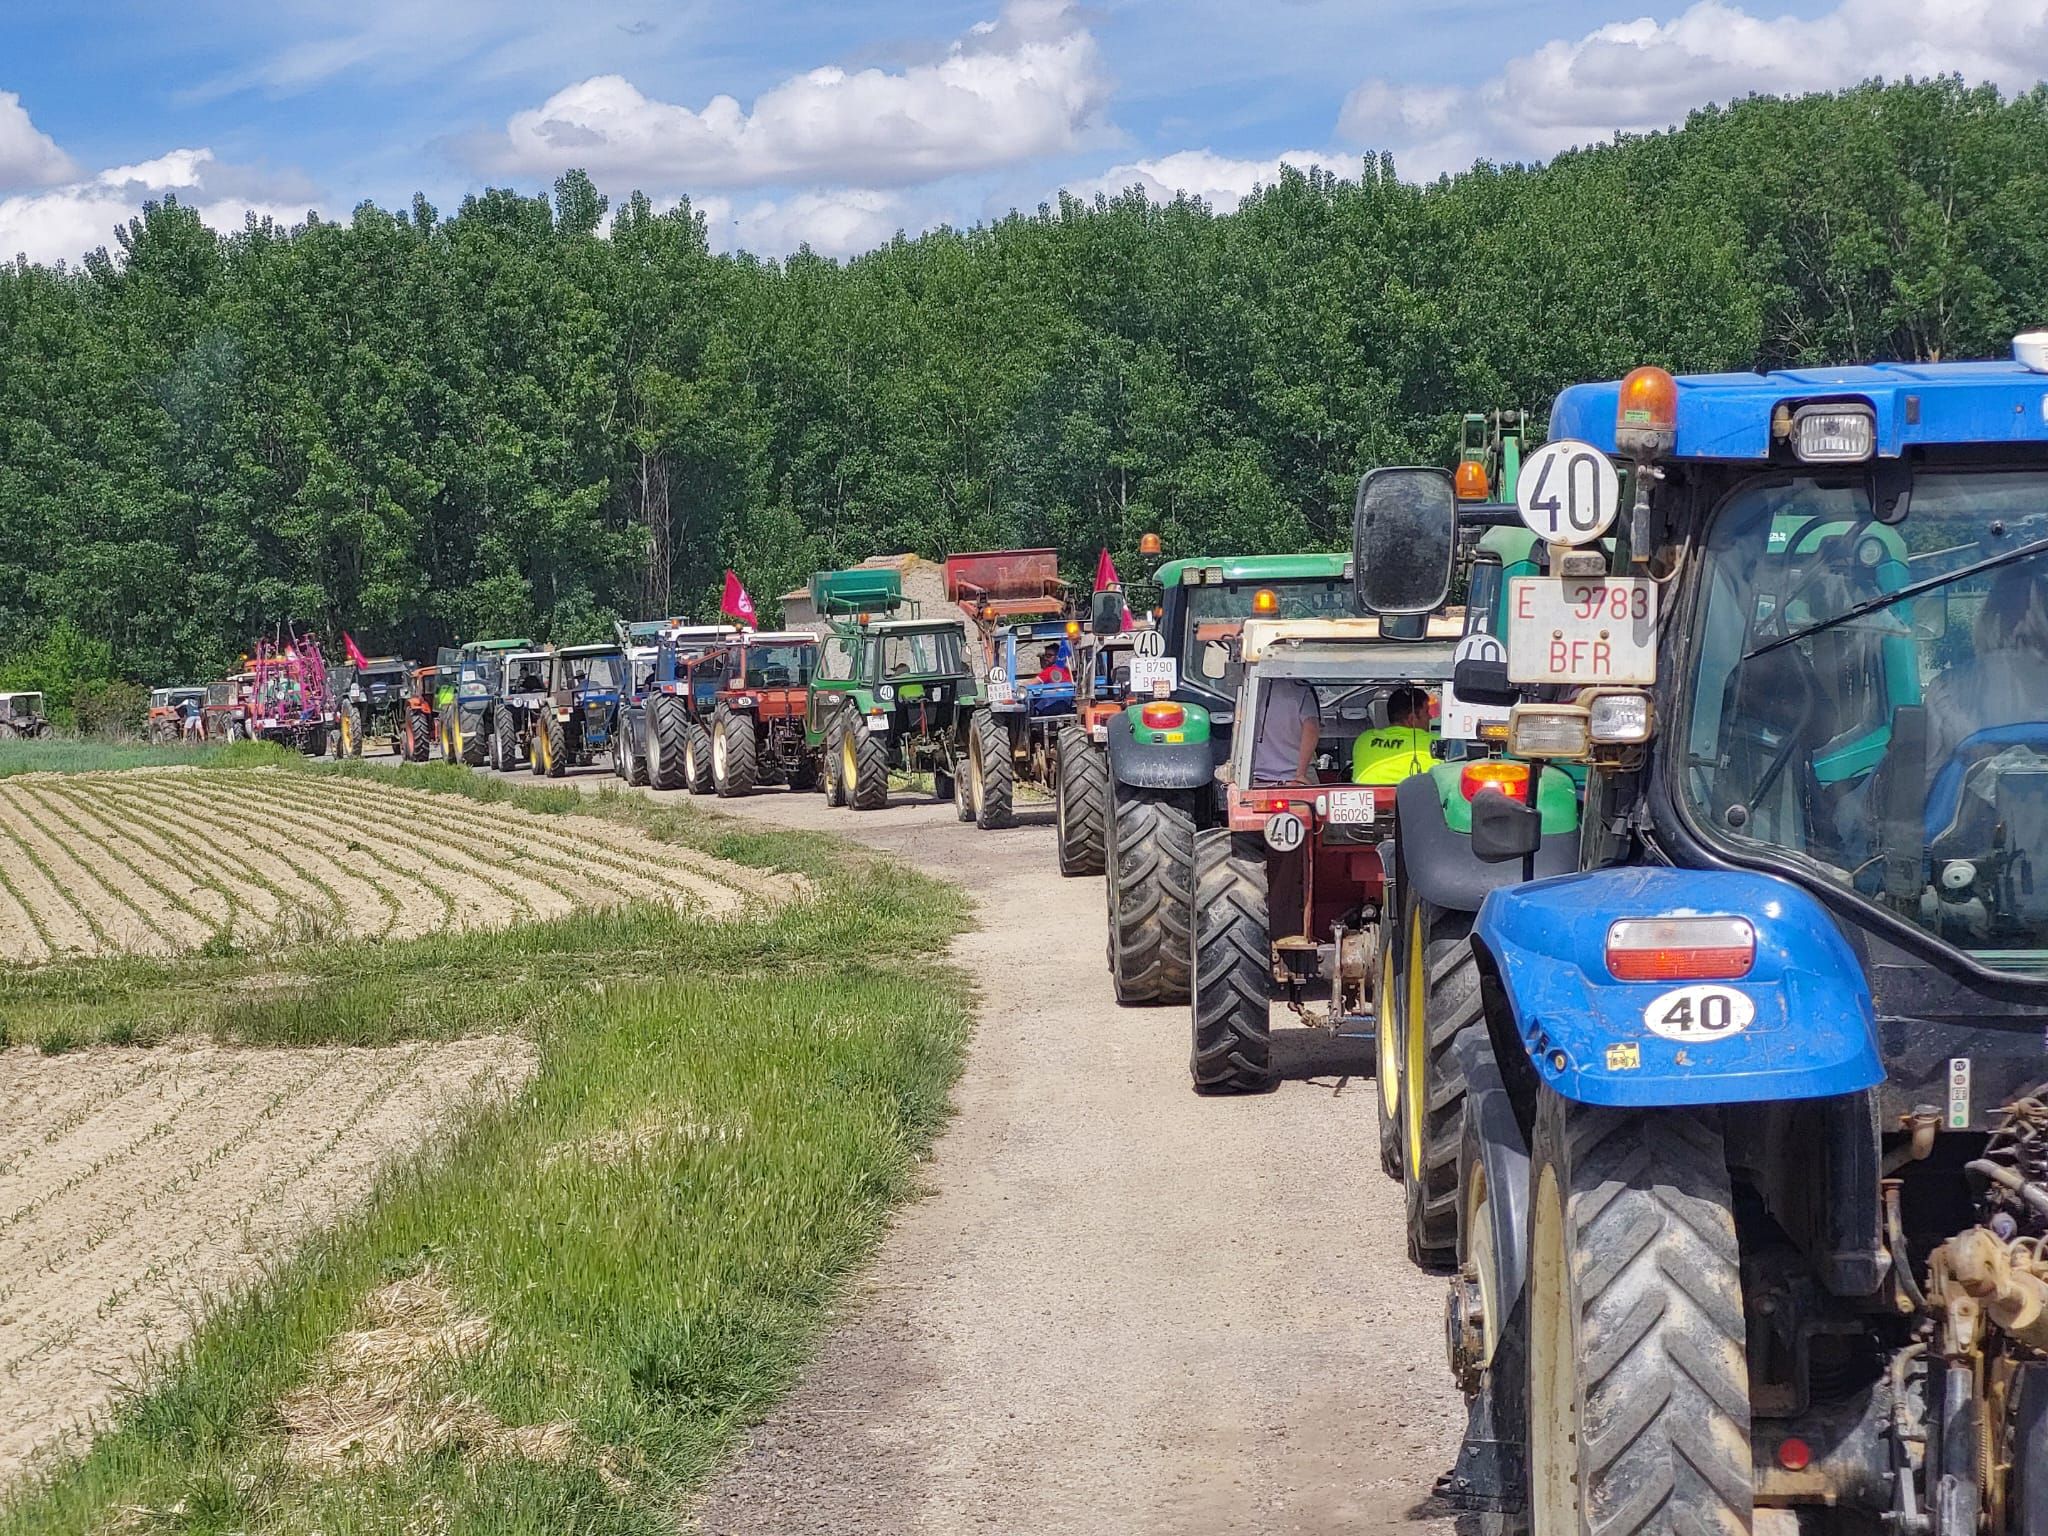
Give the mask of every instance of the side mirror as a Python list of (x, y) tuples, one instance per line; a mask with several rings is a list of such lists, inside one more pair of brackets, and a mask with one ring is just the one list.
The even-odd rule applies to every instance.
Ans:
[(1448, 595), (1456, 553), (1456, 500), (1450, 473), (1430, 467), (1382, 467), (1361, 478), (1354, 509), (1353, 566), (1353, 602), (1361, 612), (1388, 615), (1428, 614), (1441, 606)]
[(1099, 636), (1113, 636), (1121, 633), (1126, 609), (1122, 593), (1113, 589), (1094, 593), (1091, 600), (1090, 623), (1091, 632)]
[(1490, 864), (1528, 857), (1538, 849), (1541, 836), (1541, 810), (1496, 790), (1484, 790), (1473, 799), (1471, 810), (1471, 839), (1474, 856)]
[(1425, 612), (1412, 614), (1381, 614), (1379, 629), (1380, 637), (1391, 640), (1412, 641), (1427, 639), (1428, 634), (1429, 614)]
[(1456, 663), (1453, 676), (1453, 687), (1459, 700), (1468, 704), (1491, 706), (1511, 706), (1520, 701), (1520, 690), (1509, 680), (1506, 660), (1467, 658)]

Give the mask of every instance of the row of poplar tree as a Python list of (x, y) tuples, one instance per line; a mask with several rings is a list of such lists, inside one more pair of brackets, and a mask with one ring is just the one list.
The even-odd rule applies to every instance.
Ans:
[(1356, 474), (1379, 462), (1449, 462), (1463, 410), (1544, 405), (1561, 385), (1651, 362), (1690, 371), (2003, 353), (2013, 332), (2048, 316), (2048, 91), (2014, 98), (1940, 79), (1703, 110), (1676, 131), (1414, 185), (1382, 155), (1338, 171), (1290, 172), (1226, 216), (1193, 201), (1072, 200), (963, 232), (941, 229), (845, 262), (712, 255), (699, 217), (630, 197), (614, 212), (580, 172), (542, 198), (492, 190), (445, 217), (430, 206), (217, 235), (175, 202), (153, 207), (76, 270), (0, 265), (0, 683), (109, 673), (159, 683), (214, 676), (283, 619), (418, 657), (459, 636), (593, 637), (615, 616), (706, 609), (728, 565), (765, 601), (812, 571), (879, 553), (1053, 544), (1084, 579), (1102, 546), (1128, 560), (1147, 529), (1181, 553), (1340, 546)]

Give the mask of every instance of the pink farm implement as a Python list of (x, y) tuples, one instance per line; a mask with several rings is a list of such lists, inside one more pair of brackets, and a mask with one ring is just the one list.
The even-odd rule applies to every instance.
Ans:
[(317, 756), (323, 754), (333, 718), (326, 663), (317, 637), (288, 630), (273, 640), (259, 640), (251, 666), (252, 678), (249, 694), (249, 735)]

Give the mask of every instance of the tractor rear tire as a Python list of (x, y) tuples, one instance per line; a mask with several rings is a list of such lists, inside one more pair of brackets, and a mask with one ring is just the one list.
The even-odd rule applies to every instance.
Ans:
[(560, 778), (565, 776), (570, 762), (566, 725), (550, 713), (542, 735), (544, 769), (545, 775), (550, 778)]
[(862, 723), (849, 723), (843, 730), (841, 758), (842, 789), (847, 804), (857, 811), (885, 809), (889, 802), (889, 772), (886, 740)]
[(1546, 1088), (1539, 1090), (1531, 1145), (1528, 1290), (1528, 1507), (1534, 1536), (1598, 1531), (1616, 1536), (1658, 1536), (1678, 1531), (1734, 1536), (1751, 1530), (1754, 1483), (1740, 1257), (1724, 1143), (1714, 1112), (1678, 1109), (1619, 1110), (1574, 1104)]
[(704, 726), (691, 720), (686, 726), (683, 751), (685, 788), (694, 795), (709, 795), (713, 789), (710, 735)]
[(1226, 827), (1201, 830), (1194, 839), (1195, 878), (1193, 926), (1190, 965), (1193, 1035), (1191, 1070), (1195, 1092), (1206, 1095), (1264, 1092), (1277, 1086), (1271, 1063), (1272, 952), (1268, 908), (1268, 871), (1262, 839), (1253, 834), (1235, 833)]
[(429, 758), (431, 747), (431, 725), (425, 715), (415, 712), (410, 717), (407, 724), (408, 760), (424, 764)]
[(1400, 941), (1407, 945), (1399, 1020), (1401, 1047), (1399, 1092), (1402, 1135), (1401, 1157), (1410, 1261), (1426, 1269), (1449, 1269), (1457, 1260), (1459, 1166), (1467, 1088), (1462, 1056), (1455, 1048), (1467, 1032), (1485, 1031), (1476, 957), (1471, 946), (1472, 914), (1438, 909), (1417, 898), (1409, 907), (1408, 926)]
[(656, 693), (649, 696), (645, 705), (645, 742), (648, 781), (657, 791), (670, 791), (684, 788), (686, 783), (686, 760), (685, 747), (689, 723), (681, 700), (670, 694)]
[(718, 796), (727, 798), (750, 794), (756, 786), (758, 775), (758, 757), (754, 717), (721, 705), (714, 713), (712, 728), (712, 760), (714, 788)]
[(1105, 856), (1104, 824), (1108, 782), (1106, 755), (1098, 751), (1079, 725), (1062, 726), (1057, 734), (1056, 837), (1058, 868), (1063, 877), (1102, 875)]
[(1015, 776), (1010, 733), (1006, 721), (985, 708), (973, 714), (970, 733), (969, 762), (976, 825), (984, 830), (1002, 829), (1014, 825), (1014, 786)]
[(820, 771), (820, 783), (828, 808), (840, 808), (846, 805), (845, 791), (841, 776), (844, 723), (842, 718), (835, 716), (825, 729), (823, 756)]
[(1113, 823), (1110, 828), (1106, 866), (1109, 913), (1109, 960), (1115, 996), (1120, 1004), (1189, 1002), (1195, 821), (1187, 794), (1158, 794), (1117, 783), (1112, 788)]

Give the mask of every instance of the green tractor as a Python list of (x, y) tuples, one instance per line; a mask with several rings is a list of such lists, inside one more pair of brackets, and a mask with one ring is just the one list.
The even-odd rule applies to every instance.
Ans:
[[(815, 612), (832, 621), (806, 695), (804, 746), (822, 754), (820, 783), (829, 803), (868, 811), (888, 805), (890, 772), (930, 772), (937, 795), (952, 798), (964, 821), (973, 819), (961, 776), (978, 689), (966, 656), (965, 637), (958, 618), (923, 619), (904, 598), (896, 571), (857, 569), (813, 575), (810, 589)], [(910, 616), (889, 618), (909, 606)]]
[(1346, 618), (1351, 614), (1350, 556), (1339, 552), (1290, 555), (1176, 559), (1158, 568), (1162, 613), (1156, 630), (1140, 638), (1125, 679), (1131, 700), (1107, 720), (1105, 737), (1110, 795), (1104, 857), (1110, 926), (1109, 963), (1117, 1001), (1127, 1004), (1188, 1002), (1196, 832), (1224, 824), (1225, 810), (1215, 770), (1228, 759), (1236, 699), (1243, 671), (1239, 637), (1246, 619)]

